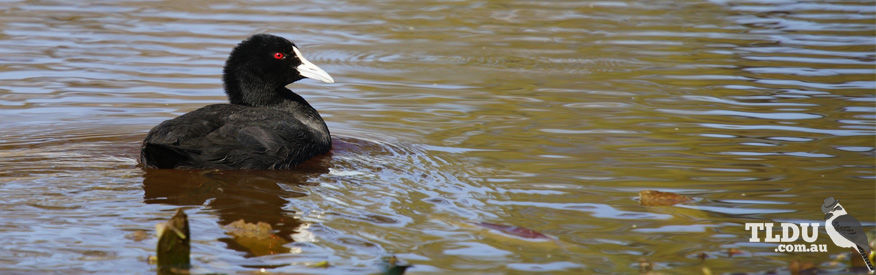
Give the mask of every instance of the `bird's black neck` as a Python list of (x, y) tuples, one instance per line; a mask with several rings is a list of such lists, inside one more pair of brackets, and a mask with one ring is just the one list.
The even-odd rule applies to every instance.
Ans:
[(282, 100), (276, 89), (285, 89), (283, 85), (275, 84), (262, 80), (256, 75), (247, 71), (241, 70), (230, 72), (226, 71), (223, 78), (226, 93), (231, 104), (250, 106), (257, 106), (262, 107), (272, 105)]

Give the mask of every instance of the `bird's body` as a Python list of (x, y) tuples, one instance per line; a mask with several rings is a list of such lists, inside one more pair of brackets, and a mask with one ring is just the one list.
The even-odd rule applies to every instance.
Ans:
[(314, 125), (322, 129), (315, 129), (299, 120), (289, 118), (295, 116), (285, 111), (263, 107), (251, 107), (229, 104), (217, 104), (206, 106), (171, 120), (163, 122), (148, 134), (142, 152), (141, 161), (157, 168), (237, 169), (287, 169), (316, 155), (326, 153), (331, 147), (331, 139), (324, 124)]
[(305, 77), (315, 78), (330, 83), (334, 81), (325, 72), (303, 58), (294, 44), (280, 37), (262, 34), (254, 36), (240, 43), (233, 51), (225, 67), (224, 76), (225, 87), (231, 103), (209, 105), (164, 122), (153, 128), (145, 138), (141, 148), (140, 162), (147, 168), (232, 169), (288, 169), (312, 157), (328, 152), (331, 148), (331, 139), (329, 131), (319, 113), (300, 96), (285, 88), (285, 85)]

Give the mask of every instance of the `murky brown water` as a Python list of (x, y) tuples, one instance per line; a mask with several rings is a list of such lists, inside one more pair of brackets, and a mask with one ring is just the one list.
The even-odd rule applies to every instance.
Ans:
[[(871, 1), (813, 2), (697, 1), (285, 1), (228, 2), (218, 1), (105, 1), (7, 1), (0, 3), (0, 262), (0, 273), (20, 271), (111, 272), (151, 273), (156, 269), (145, 260), (154, 253), (155, 238), (137, 239), (135, 231), (153, 232), (154, 225), (184, 206), (191, 218), (195, 272), (239, 272), (264, 267), (277, 272), (355, 273), (379, 271), (380, 256), (394, 255), (415, 265), (409, 272), (637, 273), (641, 257), (653, 263), (655, 270), (673, 273), (701, 272), (703, 265), (715, 272), (785, 270), (791, 260), (811, 261), (824, 270), (845, 270), (847, 260), (832, 266), (829, 261), (846, 251), (831, 244), (829, 253), (774, 253), (772, 244), (749, 243), (742, 223), (768, 221), (823, 222), (820, 206), (825, 196), (834, 196), (871, 231), (876, 223), (876, 174), (873, 169), (876, 132), (876, 8)], [(307, 80), (291, 85), (320, 111), (335, 136), (335, 153), (293, 173), (145, 172), (135, 165), (139, 142), (153, 125), (204, 105), (226, 101), (220, 85), (221, 67), (233, 44), (256, 32), (273, 32), (298, 42), (307, 57), (330, 73), (338, 83), (327, 85)], [(271, 224), (281, 246), (264, 252), (230, 237), (223, 227), (237, 219)], [(640, 207), (636, 199), (638, 190), (653, 189), (693, 195), (695, 202), (669, 207)], [(472, 225), (482, 222), (525, 227), (557, 238), (556, 242), (525, 240)], [(331, 262), (328, 270), (306, 266), (321, 261)], [(730, 247), (742, 252), (728, 258)], [(825, 234), (818, 242), (831, 243)]]

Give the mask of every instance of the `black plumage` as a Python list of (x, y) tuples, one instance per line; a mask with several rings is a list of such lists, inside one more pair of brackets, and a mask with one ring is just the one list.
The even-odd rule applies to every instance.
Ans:
[(140, 161), (145, 168), (237, 169), (289, 169), (306, 160), (329, 151), (331, 147), (330, 133), (319, 113), (300, 96), (284, 86), (306, 77), (332, 83), (333, 79), (326, 73), (305, 59), (293, 43), (281, 37), (260, 33), (245, 40), (232, 50), (224, 68), (223, 79), (230, 104), (219, 104), (209, 105), (164, 122), (153, 128), (142, 143)]

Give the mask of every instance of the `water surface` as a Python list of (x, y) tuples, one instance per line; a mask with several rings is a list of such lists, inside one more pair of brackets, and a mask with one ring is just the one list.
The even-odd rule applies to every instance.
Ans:
[[(876, 7), (869, 1), (353, 1), (151, 1), (7, 1), (0, 3), (0, 225), (0, 272), (155, 272), (146, 259), (154, 253), (155, 237), (139, 238), (182, 206), (191, 217), (194, 271), (201, 273), (245, 271), (363, 273), (379, 271), (380, 257), (394, 255), (416, 266), (408, 272), (585, 273), (638, 273), (640, 260), (653, 263), (655, 270), (676, 273), (700, 272), (704, 266), (715, 272), (786, 272), (791, 260), (814, 262), (821, 270), (844, 271), (848, 262), (832, 265), (831, 260), (847, 251), (831, 245), (829, 254), (775, 254), (769, 245), (750, 243), (744, 222), (821, 222), (821, 200), (833, 195), (871, 231), (876, 223), (876, 181), (874, 167), (876, 127)], [(236, 42), (263, 31), (294, 39), (307, 58), (330, 73), (338, 83), (328, 85), (308, 80), (289, 85), (319, 110), (334, 135), (334, 152), (295, 172), (145, 171), (136, 166), (139, 144), (149, 129), (160, 122), (208, 104), (224, 102), (220, 74), (225, 59)], [(225, 226), (240, 219), (271, 224), (278, 246), (262, 251), (230, 236)], [(635, 197), (646, 188), (692, 195), (694, 202), (668, 207), (641, 207)], [(553, 241), (523, 239), (480, 227), (480, 223), (519, 226), (547, 234)], [(328, 270), (307, 266), (322, 261), (332, 264)]]

